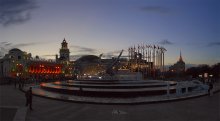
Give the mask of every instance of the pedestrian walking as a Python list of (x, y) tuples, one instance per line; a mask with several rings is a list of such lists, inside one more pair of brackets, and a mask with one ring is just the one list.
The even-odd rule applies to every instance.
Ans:
[(29, 106), (30, 110), (34, 110), (32, 108), (32, 87), (30, 87), (28, 91), (27, 90), (25, 94), (26, 100), (26, 106), (30, 105)]

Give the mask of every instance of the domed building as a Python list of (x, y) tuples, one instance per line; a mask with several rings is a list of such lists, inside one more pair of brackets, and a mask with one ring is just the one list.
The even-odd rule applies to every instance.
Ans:
[(101, 59), (97, 56), (93, 55), (85, 55), (87, 56), (83, 56), (76, 60), (76, 62), (81, 62), (79, 63), (86, 62), (98, 62), (99, 59)]
[(29, 53), (22, 51), (21, 50), (17, 48), (14, 48), (8, 51), (10, 52), (4, 56), (3, 59), (0, 60), (0, 76), (4, 77), (17, 76), (19, 74), (23, 73), (23, 70), (27, 67), (25, 66), (28, 59), (29, 61), (31, 58), (31, 53)]
[(26, 52), (22, 51), (21, 50), (17, 48), (14, 48), (8, 51), (10, 52), (4, 56), (6, 57), (3, 58), (8, 58), (16, 60), (30, 59), (31, 58), (31, 54), (29, 53), (28, 55)]
[(86, 55), (81, 57), (75, 61), (75, 66), (81, 75), (96, 75), (100, 73), (103, 69), (103, 67), (100, 63), (100, 59), (101, 60), (98, 56), (92, 55)]

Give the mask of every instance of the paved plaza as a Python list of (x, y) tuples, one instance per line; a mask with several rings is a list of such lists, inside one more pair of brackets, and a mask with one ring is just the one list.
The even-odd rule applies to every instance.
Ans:
[(25, 96), (23, 92), (16, 88), (12, 85), (0, 85), (0, 101), (1, 121), (7, 120), (10, 121), (23, 121), (21, 120), (30, 121), (85, 121), (220, 121), (220, 103), (219, 101), (220, 93), (216, 93), (212, 96), (205, 96), (184, 100), (168, 102), (153, 103), (147, 104), (121, 105), (92, 104), (80, 103), (66, 102), (55, 100), (34, 96), (33, 99), (33, 111), (31, 111), (25, 107)]

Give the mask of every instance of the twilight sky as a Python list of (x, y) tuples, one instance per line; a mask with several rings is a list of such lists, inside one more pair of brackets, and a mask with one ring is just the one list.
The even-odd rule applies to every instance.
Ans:
[(176, 62), (179, 56), (180, 51), (181, 49), (184, 61), (188, 64), (214, 64), (220, 61), (220, 0), (0, 0), (0, 56), (3, 56), (10, 49), (15, 47), (32, 54), (32, 56), (38, 55), (43, 58), (54, 59), (54, 55), (59, 53), (60, 45), (64, 37), (69, 44), (68, 45), (73, 58), (80, 55), (91, 54), (98, 55), (102, 53), (106, 56), (114, 54), (118, 55), (120, 50), (123, 49), (127, 50), (128, 47), (144, 43), (147, 44), (158, 44), (165, 47), (167, 51), (165, 54), (165, 64), (172, 64)]

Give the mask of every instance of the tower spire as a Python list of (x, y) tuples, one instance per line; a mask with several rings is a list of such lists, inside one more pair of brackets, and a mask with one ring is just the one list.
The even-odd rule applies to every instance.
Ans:
[(180, 56), (179, 61), (183, 61), (181, 51), (180, 49)]

